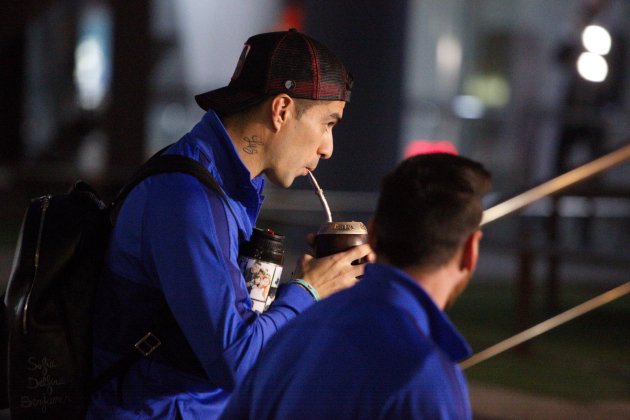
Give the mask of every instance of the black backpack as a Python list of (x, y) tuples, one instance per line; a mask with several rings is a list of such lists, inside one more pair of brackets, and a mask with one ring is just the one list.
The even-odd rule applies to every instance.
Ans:
[(215, 190), (226, 200), (225, 195), (209, 172), (198, 161), (179, 155), (163, 155), (159, 153), (143, 165), (130, 182), (125, 185), (111, 205), (106, 205), (88, 184), (78, 180), (67, 194), (45, 196), (32, 200), (23, 219), (12, 270), (3, 301), (0, 354), (0, 408), (10, 408), (12, 418), (58, 418), (71, 419), (84, 417), (92, 392), (125, 370), (143, 356), (147, 356), (160, 345), (159, 341), (151, 342), (155, 337), (140, 343), (129, 343), (129, 354), (97, 378), (92, 380), (92, 316), (94, 297), (112, 227), (118, 210), (130, 190), (148, 176), (168, 172), (182, 172), (195, 176), (205, 185)]

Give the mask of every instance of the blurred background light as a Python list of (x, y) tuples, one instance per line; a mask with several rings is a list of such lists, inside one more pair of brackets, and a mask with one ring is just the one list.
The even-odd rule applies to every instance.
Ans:
[(104, 71), (105, 61), (103, 50), (97, 39), (93, 37), (89, 37), (82, 40), (76, 48), (75, 57), (76, 61), (75, 76), (79, 97), (79, 102), (82, 107), (86, 109), (95, 109), (101, 103), (105, 93), (105, 87), (102, 79)]
[(608, 74), (608, 65), (605, 59), (601, 56), (591, 52), (583, 52), (578, 59), (577, 66), (580, 76), (589, 81), (594, 82), (601, 82), (605, 80)]
[(452, 72), (458, 72), (461, 66), (462, 58), (462, 47), (460, 42), (453, 35), (449, 34), (440, 37), (437, 42), (436, 55), (439, 69), (442, 70)]
[(440, 153), (447, 153), (457, 155), (458, 152), (455, 146), (452, 142), (445, 140), (413, 140), (405, 147), (404, 156), (406, 158), (421, 154)]
[(485, 112), (485, 107), (482, 101), (478, 97), (470, 95), (459, 95), (454, 98), (452, 103), (453, 111), (455, 115), (461, 118), (468, 119), (477, 119), (482, 118)]
[(461, 42), (452, 34), (451, 33), (439, 36), (436, 46), (436, 75), (438, 78), (437, 82), (444, 96), (450, 96), (457, 88), (460, 77), (460, 73), (462, 65), (463, 54)]
[(612, 42), (611, 36), (605, 28), (597, 25), (589, 25), (584, 30), (582, 34), (582, 42), (587, 51), (595, 54), (602, 55), (602, 56), (608, 54), (611, 48)]
[(79, 33), (75, 55), (74, 79), (78, 95), (78, 102), (81, 107), (88, 110), (96, 109), (101, 105), (109, 87), (111, 75), (111, 13), (105, 6), (98, 4), (89, 4), (85, 9), (79, 19)]
[[(503, 76), (496, 74), (476, 74), (467, 80), (465, 87), (466, 93), (475, 97), (482, 102), (485, 107), (494, 108), (499, 108), (503, 107), (509, 102), (510, 96), (510, 88), (508, 83)], [(469, 99), (464, 100), (469, 101)]]

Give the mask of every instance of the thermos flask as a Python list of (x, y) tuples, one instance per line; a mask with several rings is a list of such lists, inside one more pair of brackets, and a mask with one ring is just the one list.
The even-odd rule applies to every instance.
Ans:
[(244, 276), (252, 303), (252, 309), (260, 313), (264, 312), (274, 300), (282, 272), (284, 255), (284, 236), (280, 235), (269, 229), (254, 228), (251, 238), (241, 246), (238, 260), (240, 269)]

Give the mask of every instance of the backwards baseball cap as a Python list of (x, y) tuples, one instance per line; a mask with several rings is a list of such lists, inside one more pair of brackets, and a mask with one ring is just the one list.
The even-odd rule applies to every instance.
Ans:
[(288, 31), (264, 33), (250, 37), (245, 44), (234, 73), (228, 86), (197, 95), (194, 99), (203, 110), (213, 109), (219, 112), (231, 113), (243, 110), (262, 101), (269, 96), (284, 93), (295, 98), (322, 100), (338, 100), (349, 102), (353, 81), (351, 75), (331, 51), (319, 42), (294, 29)]

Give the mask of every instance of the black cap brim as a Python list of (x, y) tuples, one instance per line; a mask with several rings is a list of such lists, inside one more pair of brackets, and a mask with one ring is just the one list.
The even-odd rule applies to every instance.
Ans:
[(269, 95), (249, 92), (237, 89), (230, 86), (226, 86), (221, 88), (201, 94), (195, 96), (195, 100), (200, 107), (206, 111), (210, 109), (223, 113), (232, 113), (241, 111), (263, 101)]

